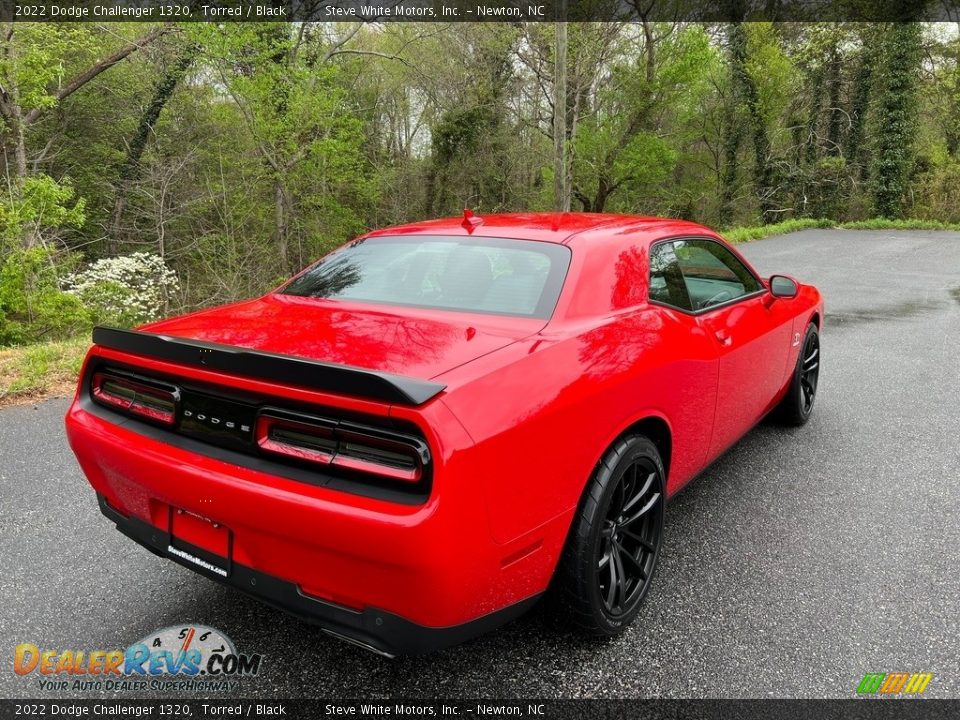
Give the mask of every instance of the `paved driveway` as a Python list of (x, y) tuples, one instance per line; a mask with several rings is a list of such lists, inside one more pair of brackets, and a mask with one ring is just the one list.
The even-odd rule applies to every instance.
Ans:
[(15, 643), (30, 641), (49, 648), (121, 648), (159, 627), (194, 621), (224, 629), (241, 651), (265, 653), (262, 677), (244, 682), (242, 696), (573, 697), (850, 697), (864, 672), (923, 671), (935, 673), (926, 695), (960, 698), (960, 237), (959, 233), (816, 231), (763, 240), (742, 247), (763, 273), (788, 272), (822, 287), (827, 306), (820, 391), (814, 419), (799, 431), (762, 424), (680, 494), (668, 508), (666, 539), (659, 576), (635, 626), (620, 638), (605, 642), (580, 639), (536, 612), (489, 636), (430, 657), (389, 661), (333, 640), (315, 629), (152, 555), (120, 536), (100, 512), (62, 437), (63, 400), (0, 411), (0, 650), (8, 656), (0, 675), (0, 696), (53, 695), (39, 690), (36, 679), (21, 679), (8, 670)]

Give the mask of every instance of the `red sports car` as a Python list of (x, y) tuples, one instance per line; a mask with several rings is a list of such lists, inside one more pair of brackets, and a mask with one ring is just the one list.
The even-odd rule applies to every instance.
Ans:
[(634, 618), (653, 577), (661, 544), (665, 501), (772, 410), (792, 425), (809, 419), (817, 389), (822, 299), (816, 288), (779, 274), (765, 280), (712, 230), (690, 222), (641, 217), (580, 214), (512, 214), (462, 217), (381, 229), (346, 244), (265, 297), (152, 323), (137, 330), (97, 328), (66, 423), (70, 443), (98, 498), (101, 510), (126, 535), (156, 553), (317, 623), (328, 633), (387, 655), (424, 652), (465, 640), (524, 612), (549, 588), (575, 625), (597, 634), (615, 634)]

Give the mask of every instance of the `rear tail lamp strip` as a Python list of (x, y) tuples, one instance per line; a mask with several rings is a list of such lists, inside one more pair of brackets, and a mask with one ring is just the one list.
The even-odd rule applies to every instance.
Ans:
[(295, 419), (272, 410), (263, 412), (258, 416), (255, 434), (256, 442), (262, 451), (311, 463), (333, 466), (352, 471), (379, 476), (386, 479), (408, 483), (420, 482), (431, 458), (427, 444), (416, 437), (347, 422), (339, 422), (319, 417), (299, 416)]
[[(415, 436), (351, 422), (296, 413), (276, 408), (263, 408), (257, 416), (254, 439), (261, 452), (321, 466), (329, 466), (400, 482), (414, 484), (422, 479), (431, 459), (427, 443)], [(94, 372), (91, 382), (91, 395), (97, 403), (128, 415), (171, 427), (176, 424), (180, 392), (176, 386), (102, 371)]]
[(92, 378), (91, 393), (95, 401), (106, 406), (133, 416), (143, 418), (173, 427), (176, 419), (176, 410), (179, 394), (175, 388), (166, 388), (143, 383), (123, 377), (97, 371)]

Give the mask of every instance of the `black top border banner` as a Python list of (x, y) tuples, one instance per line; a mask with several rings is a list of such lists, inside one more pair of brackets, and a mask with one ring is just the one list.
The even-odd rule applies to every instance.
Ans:
[(208, 718), (213, 717), (286, 718), (442, 718), (446, 719), (504, 717), (530, 720), (715, 720), (938, 720), (956, 717), (960, 707), (959, 700), (856, 700), (587, 700), (489, 700), (485, 699), (411, 700), (399, 699), (347, 700), (316, 699), (312, 700), (207, 698), (170, 700), (156, 698), (0, 700), (0, 718), (32, 716), (50, 720), (83, 717), (168, 718)]
[(754, 21), (794, 22), (875, 22), (960, 21), (960, 0), (315, 0), (12, 0), (0, 0), (0, 22), (328, 22), (332, 21), (401, 22), (645, 22), (723, 22)]

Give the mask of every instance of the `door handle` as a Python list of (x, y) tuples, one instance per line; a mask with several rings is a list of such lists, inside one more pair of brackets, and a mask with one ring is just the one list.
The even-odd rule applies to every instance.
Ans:
[(725, 347), (729, 347), (732, 343), (732, 339), (728, 333), (724, 330), (716, 330), (714, 333), (717, 340)]

